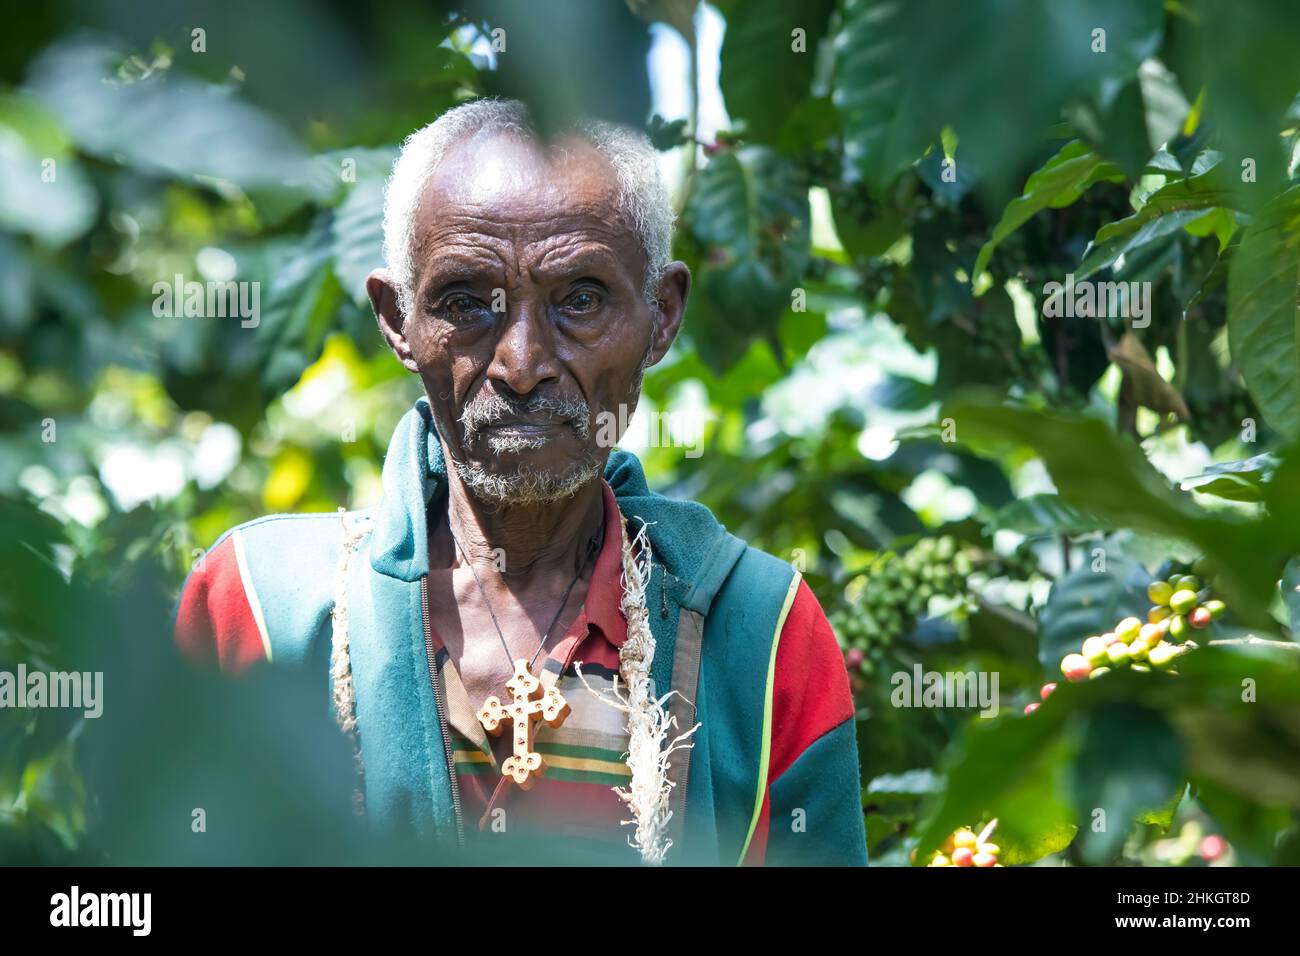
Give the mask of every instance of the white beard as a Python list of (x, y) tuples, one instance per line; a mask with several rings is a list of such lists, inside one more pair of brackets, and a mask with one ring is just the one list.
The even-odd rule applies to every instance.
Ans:
[(461, 481), (469, 491), (482, 501), (503, 505), (548, 503), (569, 498), (602, 473), (599, 462), (588, 453), (583, 460), (575, 463), (563, 471), (546, 471), (526, 466), (507, 471), (497, 471), (477, 462), (452, 461)]

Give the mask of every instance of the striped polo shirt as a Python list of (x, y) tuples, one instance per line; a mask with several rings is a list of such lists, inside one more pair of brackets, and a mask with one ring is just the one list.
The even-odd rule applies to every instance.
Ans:
[(450, 731), (450, 741), (468, 846), (472, 834), (491, 835), (543, 831), (551, 836), (623, 846), (629, 863), (638, 859), (626, 842), (633, 828), (620, 823), (631, 816), (613, 788), (628, 785), (626, 714), (596, 698), (596, 694), (612, 691), (619, 666), (619, 649), (627, 638), (627, 625), (621, 611), (621, 529), (617, 501), (607, 483), (602, 482), (606, 527), (583, 606), (565, 634), (533, 668), (546, 688), (556, 687), (570, 706), (570, 714), (557, 729), (539, 723), (535, 731), (535, 748), (545, 761), (544, 772), (527, 792), (502, 775), (488, 735), (475, 714), (481, 702), (471, 701), (436, 629), (433, 634), (436, 667)]

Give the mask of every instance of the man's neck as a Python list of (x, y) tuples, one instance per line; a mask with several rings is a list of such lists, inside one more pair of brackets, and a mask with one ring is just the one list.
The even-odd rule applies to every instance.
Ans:
[(519, 583), (560, 573), (570, 576), (586, 560), (590, 543), (602, 525), (604, 506), (601, 478), (595, 478), (571, 497), (551, 502), (516, 504), (485, 503), (474, 496), (458, 478), (454, 466), (448, 469), (446, 521), (437, 523), (431, 535), (430, 567), (454, 567), (459, 557), (447, 531), (448, 523), (467, 559), (477, 566), (495, 565), (502, 574)]

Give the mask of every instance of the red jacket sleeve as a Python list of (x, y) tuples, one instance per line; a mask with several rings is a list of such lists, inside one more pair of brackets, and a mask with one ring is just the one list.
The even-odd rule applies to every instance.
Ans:
[(800, 861), (846, 864), (865, 863), (865, 832), (862, 820), (853, 698), (842, 653), (831, 626), (811, 589), (801, 580), (780, 635), (773, 684), (772, 727), (766, 787), (758, 822), (745, 858), (747, 864), (771, 862), (774, 838), (792, 852), (779, 854), (791, 859), (797, 852)]
[(223, 672), (239, 673), (255, 663), (270, 659), (270, 647), (260, 606), (243, 553), (240, 532), (235, 530), (204, 555), (187, 579), (182, 591), (175, 622), (174, 641), (186, 655), (199, 662), (218, 665)]

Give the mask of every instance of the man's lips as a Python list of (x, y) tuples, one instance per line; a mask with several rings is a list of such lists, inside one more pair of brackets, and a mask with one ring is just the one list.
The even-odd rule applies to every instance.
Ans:
[(545, 431), (565, 427), (572, 427), (570, 422), (561, 420), (530, 421), (524, 420), (499, 420), (482, 426), (482, 430), (507, 431), (526, 433)]
[(562, 437), (564, 433), (574, 431), (572, 424), (566, 421), (551, 420), (542, 422), (532, 421), (498, 421), (482, 427), (482, 434), (491, 442), (514, 439), (526, 441), (549, 442)]

